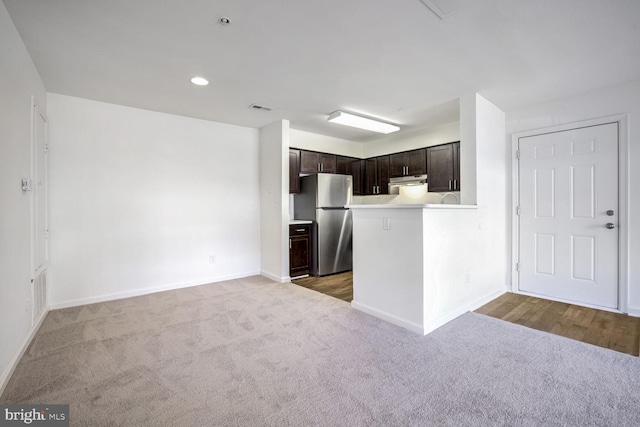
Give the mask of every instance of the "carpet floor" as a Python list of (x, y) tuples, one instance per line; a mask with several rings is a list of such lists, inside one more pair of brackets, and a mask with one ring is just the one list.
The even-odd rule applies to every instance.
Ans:
[(420, 336), (352, 309), (348, 303), (292, 284), (279, 284), (258, 276), (224, 282), (50, 312), (8, 384), (0, 403), (70, 403), (70, 425), (245, 426), (372, 426), (476, 425), (543, 426), (558, 425), (583, 426), (640, 425), (640, 359), (469, 312), (426, 336)]

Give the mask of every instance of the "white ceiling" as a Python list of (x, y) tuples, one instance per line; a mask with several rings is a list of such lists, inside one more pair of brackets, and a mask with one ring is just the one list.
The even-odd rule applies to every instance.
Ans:
[[(455, 12), (440, 20), (425, 4), (430, 3), (447, 12), (447, 0), (308, 0), (3, 0), (37, 67), (49, 92), (257, 128), (280, 119), (289, 119), (293, 128), (361, 142), (381, 139), (377, 135), (326, 122), (326, 115), (338, 109), (362, 113), (399, 124), (404, 132), (457, 120), (457, 97), (476, 91), (506, 111), (640, 78), (640, 0), (455, 0)], [(194, 75), (206, 77), (212, 84), (197, 88), (188, 81)], [(253, 102), (273, 107), (270, 112), (248, 109)], [(231, 25), (223, 26), (217, 22), (222, 15), (231, 18)]]

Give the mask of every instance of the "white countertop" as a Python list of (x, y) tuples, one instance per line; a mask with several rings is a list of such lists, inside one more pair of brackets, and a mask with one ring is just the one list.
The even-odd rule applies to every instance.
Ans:
[(312, 221), (310, 220), (290, 220), (289, 223), (291, 225), (297, 225), (308, 224), (312, 224)]
[(477, 209), (477, 205), (470, 205), (448, 204), (359, 204), (357, 205), (348, 205), (347, 207), (351, 209), (468, 209)]

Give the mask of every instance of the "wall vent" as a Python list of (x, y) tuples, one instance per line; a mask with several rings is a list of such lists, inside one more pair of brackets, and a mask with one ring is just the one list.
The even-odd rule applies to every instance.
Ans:
[(47, 303), (47, 288), (46, 269), (38, 274), (34, 280), (33, 285), (33, 308), (32, 312), (33, 314), (32, 323), (33, 327), (39, 321), (43, 314), (45, 310)]
[(272, 108), (267, 106), (256, 104), (251, 104), (249, 107), (249, 108), (257, 110), (267, 111), (271, 111), (272, 109)]

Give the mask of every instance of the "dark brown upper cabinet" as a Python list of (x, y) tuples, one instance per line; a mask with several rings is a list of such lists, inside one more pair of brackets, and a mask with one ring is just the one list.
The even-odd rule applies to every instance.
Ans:
[(336, 173), (336, 155), (303, 150), (300, 150), (300, 173), (306, 174), (322, 172), (323, 173)]
[(428, 192), (460, 191), (460, 159), (459, 152), (460, 142), (455, 142), (447, 144), (429, 147), (427, 149)]
[(354, 160), (360, 160), (350, 157), (336, 155), (336, 174), (352, 175), (352, 164)]
[(389, 156), (390, 160), (390, 177), (397, 177), (426, 174), (427, 169), (426, 148), (398, 153), (392, 154)]
[(390, 168), (389, 157), (387, 154), (386, 156), (381, 156), (374, 158), (366, 159), (365, 164), (365, 185), (364, 194), (368, 195), (383, 194), (388, 194), (389, 181), (390, 177)]
[(289, 193), (298, 193), (300, 190), (300, 180), (299, 176), (300, 170), (300, 150), (290, 149), (289, 152), (289, 185), (290, 183)]
[(356, 159), (351, 162), (351, 174), (353, 178), (353, 195), (362, 195), (366, 194), (364, 186), (365, 186), (365, 168), (366, 160)]

